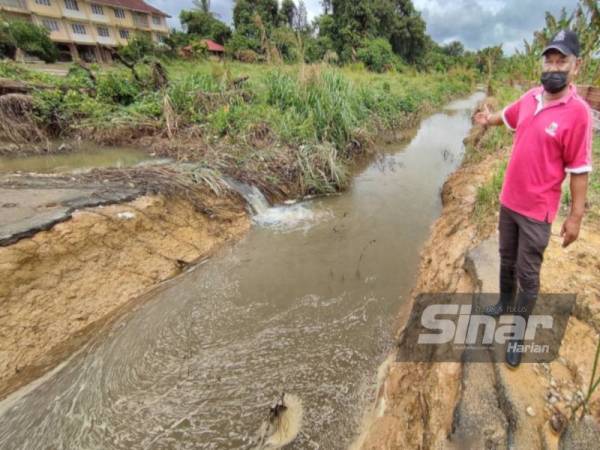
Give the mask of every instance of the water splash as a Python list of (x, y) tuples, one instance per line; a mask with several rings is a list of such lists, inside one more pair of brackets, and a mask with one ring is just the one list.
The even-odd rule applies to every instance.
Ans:
[(260, 226), (282, 232), (285, 231), (293, 231), (300, 230), (307, 231), (316, 224), (328, 218), (334, 217), (330, 210), (321, 210), (309, 208), (304, 204), (292, 204), (294, 205), (277, 206), (269, 208), (260, 214), (253, 217), (253, 222)]
[(224, 181), (228, 184), (230, 188), (239, 193), (246, 201), (250, 209), (250, 212), (257, 215), (263, 213), (269, 209), (270, 205), (267, 199), (257, 187), (228, 177), (223, 177)]

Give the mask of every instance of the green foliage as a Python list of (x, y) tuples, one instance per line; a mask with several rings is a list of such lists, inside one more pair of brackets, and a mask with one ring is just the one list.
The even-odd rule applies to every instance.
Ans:
[(259, 52), (261, 47), (259, 39), (240, 33), (236, 31), (228, 41), (225, 45), (226, 53), (236, 56), (240, 52), (246, 50), (250, 50), (254, 52)]
[(390, 69), (394, 61), (394, 55), (391, 44), (386, 39), (378, 38), (379, 39), (368, 40), (364, 42), (362, 47), (358, 50), (357, 55), (358, 59), (365, 64), (366, 67), (371, 70), (380, 73)]
[(287, 62), (297, 62), (300, 58), (297, 35), (289, 27), (279, 27), (274, 29), (271, 35), (271, 39), (272, 43), (286, 63)]
[(281, 4), (280, 12), (280, 16), (279, 23), (285, 25), (289, 27), (293, 27), (297, 11), (296, 6), (293, 0), (283, 0)]
[(226, 24), (214, 17), (212, 13), (203, 11), (204, 10), (182, 10), (180, 14), (180, 21), (187, 33), (202, 38), (208, 38), (223, 45), (231, 36), (231, 29)]
[(13, 58), (16, 47), (14, 40), (10, 33), (9, 27), (9, 23), (0, 14), (0, 58)]
[(320, 61), (324, 60), (327, 53), (334, 51), (334, 44), (330, 37), (326, 36), (315, 38), (310, 36), (305, 38), (305, 51), (304, 55), (305, 59), (305, 62), (311, 63)]
[(11, 48), (16, 47), (47, 62), (55, 62), (58, 56), (58, 51), (56, 47), (49, 37), (49, 33), (45, 28), (27, 21), (19, 20), (12, 20), (7, 22), (0, 22), (0, 46), (2, 52), (9, 52)]
[(129, 72), (124, 70), (110, 70), (99, 74), (97, 78), (97, 95), (99, 100), (124, 105), (128, 105), (132, 103), (140, 93), (140, 88), (135, 82)]
[(499, 208), (499, 197), (502, 186), (507, 165), (507, 161), (502, 161), (489, 181), (484, 185), (479, 187), (477, 191), (474, 212), (476, 218), (481, 219), (490, 215), (491, 213)]
[(149, 35), (145, 33), (136, 33), (128, 42), (126, 46), (122, 47), (118, 50), (120, 55), (127, 60), (136, 63), (140, 62), (145, 58), (156, 54), (157, 50), (156, 46)]
[(343, 63), (353, 60), (356, 52), (361, 46), (365, 39), (381, 38), (389, 41), (394, 52), (403, 59), (412, 63), (419, 61), (424, 55), (426, 44), (425, 24), (420, 15), (415, 9), (411, 0), (383, 0), (375, 2), (359, 2), (352, 0), (339, 0), (331, 2), (333, 15), (321, 18), (316, 21), (320, 37), (330, 37)]

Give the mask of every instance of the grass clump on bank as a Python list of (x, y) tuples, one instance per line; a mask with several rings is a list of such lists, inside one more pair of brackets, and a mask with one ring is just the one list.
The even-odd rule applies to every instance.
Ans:
[[(153, 81), (156, 76), (152, 67), (144, 64), (137, 65), (134, 72), (125, 68), (102, 69), (92, 66), (92, 77), (81, 68), (73, 68), (65, 78), (42, 75), (46, 89), (33, 89), (33, 110), (38, 126), (50, 136), (90, 138), (100, 144), (140, 144), (158, 154), (182, 160), (199, 161), (203, 166), (256, 183), (270, 191), (276, 191), (283, 186), (300, 193), (324, 193), (344, 188), (351, 163), (358, 156), (365, 153), (376, 134), (383, 130), (407, 127), (418, 117), (456, 96), (468, 93), (474, 85), (474, 74), (469, 71), (455, 71), (445, 75), (421, 73), (393, 73), (377, 74), (354, 68), (336, 68), (326, 65), (286, 65), (280, 67), (229, 62), (225, 63), (172, 61), (165, 66), (167, 82), (158, 88)], [(22, 77), (24, 68), (4, 63), (0, 71), (8, 77)], [(26, 78), (34, 79), (38, 75), (28, 74)]]

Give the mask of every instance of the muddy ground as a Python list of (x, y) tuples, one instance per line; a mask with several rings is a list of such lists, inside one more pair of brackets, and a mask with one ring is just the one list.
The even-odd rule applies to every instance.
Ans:
[[(119, 196), (110, 204), (69, 209), (69, 202), (86, 201), (78, 197), (74, 200), (61, 192), (62, 202), (54, 195), (51, 204), (37, 201), (51, 190), (42, 187), (51, 177), (39, 177), (36, 184), (29, 180), (30, 190), (14, 189), (20, 196), (13, 203), (4, 203), (3, 213), (9, 214), (18, 203), (27, 203), (23, 193), (36, 197), (28, 202), (33, 211), (22, 211), (22, 220), (9, 223), (17, 235), (23, 226), (26, 232), (15, 239), (8, 238), (0, 250), (0, 305), (0, 398), (39, 376), (85, 342), (96, 328), (117, 316), (132, 299), (184, 270), (191, 264), (209, 256), (223, 244), (240, 238), (249, 228), (250, 222), (243, 200), (237, 195), (217, 195), (204, 189), (200, 206), (190, 198), (174, 195), (151, 194), (129, 189), (127, 195), (136, 197), (125, 202)], [(31, 228), (32, 217), (38, 227), (40, 209), (51, 211), (49, 223), (42, 223), (40, 228)], [(10, 193), (10, 186), (3, 197), (5, 201)], [(126, 188), (114, 187), (118, 193)]]
[[(369, 449), (395, 449), (418, 448), (424, 449), (505, 448), (512, 446), (516, 448), (597, 448), (598, 428), (600, 421), (600, 393), (596, 392), (591, 399), (591, 417), (586, 418), (583, 438), (577, 425), (568, 425), (573, 409), (587, 392), (600, 330), (600, 228), (598, 223), (584, 220), (579, 240), (566, 249), (561, 247), (560, 228), (564, 219), (564, 212), (554, 223), (541, 275), (542, 292), (577, 293), (576, 307), (569, 320), (558, 358), (549, 364), (523, 364), (516, 370), (509, 370), (503, 362), (474, 364), (448, 363), (403, 363), (395, 361), (395, 352), (389, 356), (379, 369), (377, 399), (372, 409), (365, 414), (363, 432), (352, 448)], [(448, 179), (443, 188), (443, 212), (432, 227), (430, 236), (422, 251), (419, 274), (411, 298), (422, 292), (475, 292), (482, 282), (471, 268), (470, 253), (487, 246), (488, 259), (497, 259), (497, 212), (481, 220), (474, 217), (477, 189), (491, 178), (500, 160), (507, 158), (509, 149), (505, 148), (477, 162), (465, 164)], [(408, 302), (397, 316), (397, 346), (403, 346), (404, 328), (413, 302)], [(496, 275), (494, 270), (486, 282), (487, 292), (498, 292)], [(473, 135), (480, 135), (482, 130), (474, 130)], [(573, 444), (578, 438), (580, 446)], [(564, 441), (559, 444), (561, 433)]]

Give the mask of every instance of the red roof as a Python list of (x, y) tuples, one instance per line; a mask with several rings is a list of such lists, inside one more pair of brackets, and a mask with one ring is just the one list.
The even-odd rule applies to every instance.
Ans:
[(142, 0), (97, 0), (97, 3), (108, 5), (116, 7), (120, 7), (140, 12), (159, 15), (167, 17), (171, 17), (171, 16), (150, 5), (149, 5)]
[(202, 42), (205, 43), (209, 51), (220, 52), (224, 52), (225, 48), (221, 45), (209, 39), (203, 39)]

